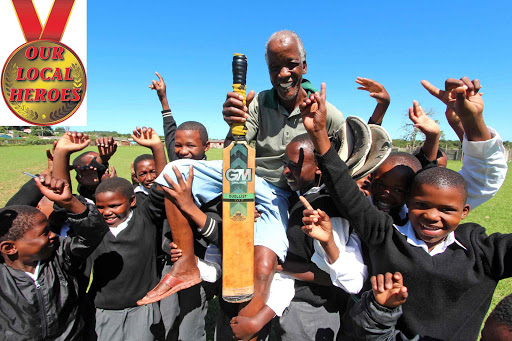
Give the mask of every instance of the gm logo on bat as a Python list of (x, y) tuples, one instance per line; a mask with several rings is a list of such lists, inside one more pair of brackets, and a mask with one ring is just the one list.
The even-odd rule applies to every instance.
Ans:
[(231, 168), (226, 171), (225, 176), (227, 180), (231, 183), (241, 183), (248, 182), (252, 181), (252, 169), (233, 169)]

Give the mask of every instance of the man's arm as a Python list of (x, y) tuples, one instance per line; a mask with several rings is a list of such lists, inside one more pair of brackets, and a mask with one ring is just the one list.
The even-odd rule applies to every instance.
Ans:
[(231, 124), (238, 122), (246, 122), (249, 118), (249, 110), (248, 108), (255, 96), (255, 92), (251, 90), (247, 95), (245, 105), (243, 101), (243, 96), (234, 92), (229, 92), (224, 103), (222, 112), (224, 120), (230, 127), (230, 128), (224, 142), (225, 147), (229, 145), (233, 141), (233, 137), (231, 133)]

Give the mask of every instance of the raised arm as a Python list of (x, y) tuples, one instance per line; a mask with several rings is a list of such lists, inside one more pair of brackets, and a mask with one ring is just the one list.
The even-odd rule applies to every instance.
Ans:
[[(385, 234), (393, 228), (393, 222), (391, 217), (375, 208), (370, 202), (360, 191), (356, 183), (351, 177), (346, 164), (342, 162), (337, 153), (331, 146), (326, 129), (326, 113), (325, 109), (326, 91), (326, 84), (322, 83), (320, 94), (316, 93), (305, 99), (300, 105), (301, 114), (303, 119), (303, 123), (315, 147), (317, 161), (326, 185), (335, 205), (343, 218), (347, 219), (362, 240), (368, 244), (378, 244), (383, 241)], [(309, 225), (315, 222), (305, 217), (304, 224)]]
[(413, 123), (415, 127), (419, 129), (425, 136), (425, 141), (422, 147), (422, 150), (426, 158), (431, 162), (436, 160), (437, 158), (439, 148), (440, 128), (438, 124), (434, 120), (427, 116), (417, 101), (413, 101), (413, 107), (409, 107), (409, 117)]
[[(421, 83), (432, 95), (442, 101), (448, 108), (446, 115), (450, 124), (461, 140), (463, 139), (459, 134), (464, 133), (469, 141), (483, 141), (491, 139), (490, 133), (486, 126), (482, 116), (483, 108), (483, 101), (480, 93), (478, 93), (481, 87), (479, 80), (477, 79), (470, 81), (468, 77), (464, 77), (460, 80), (450, 78), (445, 81), (445, 90), (441, 90), (424, 79)], [(456, 114), (457, 118), (453, 116), (452, 111)]]
[(141, 127), (143, 128), (137, 127), (133, 132), (132, 137), (136, 143), (137, 142), (140, 145), (151, 149), (155, 162), (156, 173), (157, 177), (162, 171), (167, 163), (164, 148), (159, 137), (155, 131), (151, 128)]
[(158, 81), (152, 79), (152, 83), (149, 85), (149, 89), (156, 90), (157, 94), (162, 106), (162, 113), (165, 144), (169, 161), (173, 161), (178, 159), (175, 152), (175, 139), (177, 126), (172, 114), (168, 101), (166, 94), (166, 85), (162, 76), (158, 72), (154, 72), (159, 79)]
[(111, 135), (110, 137), (101, 137), (95, 140), (95, 143), (98, 148), (98, 152), (99, 156), (96, 161), (101, 164), (103, 164), (108, 170), (108, 163), (110, 159), (116, 151), (118, 146), (116, 142)]
[(88, 135), (80, 132), (66, 132), (59, 140), (55, 148), (53, 158), (53, 177), (65, 180), (71, 188), (71, 181), (69, 171), (70, 155), (75, 152), (82, 150), (88, 146), (90, 142)]
[(84, 204), (79, 201), (76, 197), (71, 194), (70, 186), (65, 180), (54, 178), (50, 175), (40, 175), (39, 177), (34, 179), (37, 186), (43, 195), (61, 207), (66, 209), (69, 212), (75, 214), (79, 214), (85, 211), (86, 208)]
[(373, 124), (381, 125), (385, 114), (389, 106), (390, 102), (390, 98), (389, 94), (383, 85), (373, 80), (367, 78), (357, 77), (356, 82), (361, 86), (356, 89), (367, 91), (370, 92), (370, 96), (376, 99), (377, 104), (371, 117), (368, 123)]

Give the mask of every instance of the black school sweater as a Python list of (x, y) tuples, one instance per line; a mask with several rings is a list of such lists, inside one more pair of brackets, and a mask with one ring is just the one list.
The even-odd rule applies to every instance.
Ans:
[[(308, 264), (311, 270), (322, 271), (310, 260), (315, 252), (313, 239), (307, 235), (302, 231), (303, 222), (302, 222), (304, 206), (301, 201), (297, 200), (297, 202), (291, 207), (287, 231), (287, 235), (289, 242), (289, 249), (286, 257), (286, 261), (292, 261), (298, 263)], [(295, 294), (293, 301), (310, 303), (313, 306), (317, 307), (325, 305), (329, 311), (337, 310), (341, 307), (336, 307), (336, 298), (337, 288), (333, 285), (325, 286), (310, 282), (302, 281), (295, 279)], [(339, 216), (335, 207), (328, 193), (323, 188), (321, 191), (309, 194), (305, 196), (313, 208), (319, 208), (325, 211), (331, 217)]]
[(153, 186), (147, 199), (143, 201), (133, 209), (133, 214), (126, 228), (115, 237), (109, 230), (98, 247), (88, 259), (88, 269), (93, 265), (93, 280), (89, 291), (89, 295), (97, 308), (113, 310), (118, 310), (137, 306), (136, 302), (140, 299), (158, 283), (156, 263), (157, 231), (159, 234), (163, 223), (162, 216), (165, 217), (163, 192), (157, 190)]
[(396, 229), (390, 216), (376, 209), (360, 192), (357, 186), (350, 176), (346, 165), (340, 160), (333, 148), (321, 156), (317, 155), (317, 160), (327, 187), (342, 216), (349, 220), (351, 226), (368, 246), (372, 265), (372, 275), (388, 272), (400, 271), (404, 277), (404, 284), (408, 287), (409, 295), (407, 302), (403, 306), (403, 314), (396, 327), (410, 338), (417, 334), (443, 340), (477, 340), (480, 327), (490, 304), (497, 282), (501, 279), (512, 276), (512, 235), (503, 235), (498, 233), (487, 236), (483, 227), (473, 223), (459, 225), (455, 232), (455, 237), (466, 249), (454, 243), (441, 254), (431, 256), (421, 248), (412, 246), (407, 242), (407, 238)]

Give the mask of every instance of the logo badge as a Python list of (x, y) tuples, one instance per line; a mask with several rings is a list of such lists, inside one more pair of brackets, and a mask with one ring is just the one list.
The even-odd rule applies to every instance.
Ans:
[(24, 44), (14, 51), (5, 64), (2, 73), (1, 83), (4, 100), (12, 112), (21, 119), (29, 123), (39, 125), (51, 125), (64, 121), (76, 112), (84, 98), (86, 87), (86, 79), (85, 68), (77, 55), (68, 47), (61, 42), (49, 40), (36, 40)]

